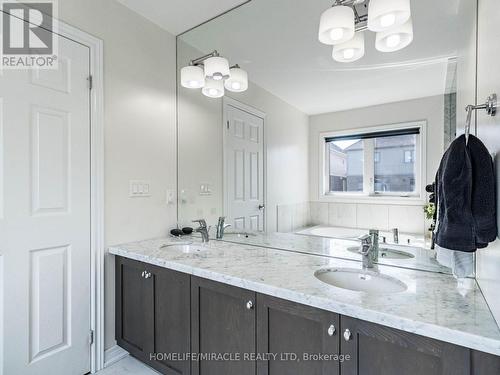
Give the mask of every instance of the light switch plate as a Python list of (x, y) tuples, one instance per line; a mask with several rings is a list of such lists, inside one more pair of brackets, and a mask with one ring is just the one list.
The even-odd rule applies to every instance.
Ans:
[(175, 192), (171, 189), (167, 189), (166, 192), (166, 204), (174, 204), (175, 202)]
[(129, 180), (129, 197), (150, 197), (151, 195), (151, 182), (148, 180)]

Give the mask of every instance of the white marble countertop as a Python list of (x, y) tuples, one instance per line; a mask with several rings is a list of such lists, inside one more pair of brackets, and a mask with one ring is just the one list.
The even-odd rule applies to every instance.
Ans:
[(414, 333), (500, 356), (500, 331), (479, 289), (459, 290), (455, 279), (449, 275), (431, 272), (411, 270), (388, 266), (379, 266), (379, 271), (383, 274), (397, 278), (407, 284), (408, 288), (405, 292), (390, 294), (371, 295), (337, 288), (324, 283), (315, 278), (314, 272), (325, 267), (339, 267), (360, 268), (359, 262), (316, 255), (311, 255), (254, 246), (212, 240), (206, 247), (196, 242), (193, 247), (202, 251), (186, 253), (168, 247), (160, 248), (163, 244), (171, 243), (176, 240), (164, 238), (113, 246), (108, 249), (110, 253), (266, 294), (390, 327)]
[[(246, 237), (240, 234), (236, 234), (228, 230), (224, 237), (224, 241), (229, 242), (247, 244), (277, 249), (301, 252), (319, 255), (331, 256), (339, 258), (361, 261), (361, 256), (355, 252), (348, 251), (349, 248), (355, 248), (359, 247), (359, 241), (313, 236), (295, 233), (269, 233), (259, 232), (251, 233)], [(380, 247), (409, 253), (414, 257), (405, 259), (392, 259), (379, 257), (379, 264), (392, 265), (405, 268), (431, 271), (452, 274), (450, 269), (439, 264), (435, 258), (435, 251), (428, 249), (412, 246), (390, 244), (380, 243)]]

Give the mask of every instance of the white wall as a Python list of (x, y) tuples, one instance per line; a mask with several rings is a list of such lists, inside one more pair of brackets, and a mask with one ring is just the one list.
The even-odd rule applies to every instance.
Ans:
[[(478, 70), (477, 93), (478, 101), (482, 103), (491, 93), (500, 94), (500, 72), (498, 68), (500, 64), (500, 45), (498, 41), (500, 37), (500, 30), (497, 17), (491, 16), (500, 14), (500, 3), (496, 0), (479, 0), (478, 35)], [(500, 241), (498, 240), (488, 247), (477, 251), (477, 279), (481, 289), (498, 324), (500, 324), (500, 301), (499, 297), (500, 283)], [(500, 116), (492, 117), (487, 116), (484, 111), (478, 111), (477, 124), (478, 136), (495, 156), (497, 183), (497, 210), (500, 210)]]
[[(59, 15), (62, 20), (99, 38), (104, 41), (105, 173), (105, 217), (107, 245), (165, 235), (167, 229), (176, 223), (176, 206), (165, 204), (165, 189), (176, 189), (175, 93), (175, 37), (113, 0), (59, 0)], [(114, 344), (114, 264), (112, 256), (106, 256), (105, 275), (105, 347), (108, 348)], [(152, 196), (148, 198), (128, 198), (128, 183), (129, 179), (147, 179), (151, 181)]]
[[(179, 95), (179, 189), (186, 191), (184, 204), (182, 195), (179, 206), (179, 219), (183, 224), (199, 217), (207, 218), (212, 225), (216, 223), (217, 216), (222, 214), (223, 193), (222, 188), (222, 131), (223, 127), (222, 110), (222, 99), (211, 99), (203, 96), (199, 90), (191, 90), (180, 87)], [(267, 163), (266, 181), (267, 187), (267, 231), (276, 231), (276, 214), (278, 205), (308, 201), (308, 116), (267, 91), (251, 83), (247, 92), (237, 94), (226, 92), (227, 96), (266, 113), (265, 126), (265, 136)], [(203, 54), (179, 40), (178, 55), (179, 64), (184, 65), (194, 58)], [(200, 183), (209, 183), (212, 188), (212, 196), (202, 196), (198, 194)]]
[[(323, 207), (323, 204), (311, 204), (311, 217), (313, 221), (327, 224), (333, 222), (345, 222), (357, 227), (370, 227), (382, 229), (389, 229), (395, 223), (399, 223), (398, 227), (414, 232), (418, 228), (423, 228), (417, 232), (425, 231), (423, 210), (419, 206), (425, 205), (425, 199), (415, 200), (411, 202), (392, 202), (381, 200), (377, 201), (378, 206), (373, 203), (353, 200), (333, 203), (336, 199), (332, 197), (324, 197), (320, 195), (320, 160), (319, 137), (322, 132), (362, 128), (390, 124), (426, 120), (427, 124), (426, 159), (427, 157), (425, 183), (431, 183), (434, 179), (443, 152), (444, 142), (444, 95), (419, 99), (318, 115), (310, 116), (309, 151), (310, 162), (309, 167), (310, 184), (309, 188), (311, 201), (323, 201), (325, 206), (329, 201), (330, 207)], [(328, 219), (328, 212), (340, 212), (348, 207), (339, 203), (350, 203), (347, 212), (353, 212), (349, 217), (334, 215), (334, 219)], [(366, 217), (373, 218), (367, 221)], [(388, 203), (394, 204), (389, 207)]]

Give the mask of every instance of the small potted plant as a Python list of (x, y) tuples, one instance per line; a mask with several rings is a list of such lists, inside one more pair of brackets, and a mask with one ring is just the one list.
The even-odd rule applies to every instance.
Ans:
[(430, 244), (430, 247), (433, 248), (433, 242), (432, 240), (433, 234), (435, 227), (434, 216), (436, 211), (436, 207), (434, 203), (427, 203), (423, 208), (426, 220), (429, 226), (428, 229), (426, 236), (426, 244), (429, 240)]

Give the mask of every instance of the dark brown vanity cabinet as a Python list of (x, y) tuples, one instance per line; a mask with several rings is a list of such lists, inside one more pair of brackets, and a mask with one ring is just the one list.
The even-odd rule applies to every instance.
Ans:
[(254, 292), (199, 278), (193, 276), (191, 286), (191, 333), (192, 353), (204, 356), (215, 356), (211, 358), (201, 357), (192, 362), (192, 375), (220, 375), (225, 374), (256, 375), (256, 362), (251, 356), (256, 350), (256, 314), (255, 305), (256, 293)]
[(342, 363), (342, 375), (398, 375), (402, 374), (421, 375), (470, 375), (470, 349), (454, 345), (406, 332), (385, 327), (364, 321), (342, 316), (341, 321), (341, 352), (351, 358)]
[(258, 375), (339, 375), (339, 360), (338, 362), (339, 346), (338, 332), (339, 328), (339, 315), (334, 313), (321, 310), (288, 301), (259, 294), (257, 298), (257, 353), (273, 353), (267, 358), (258, 361)]
[(185, 274), (121, 257), (116, 257), (116, 338), (118, 345), (137, 358), (167, 375), (190, 375), (190, 360), (176, 355), (190, 353), (190, 276)]
[[(140, 360), (168, 375), (339, 375), (500, 375), (500, 357), (494, 356), (436, 340), (352, 318), (243, 289), (123, 258), (116, 257), (116, 337), (118, 344)], [(156, 359), (150, 360), (150, 353), (156, 354)], [(174, 359), (167, 355), (178, 355)]]

